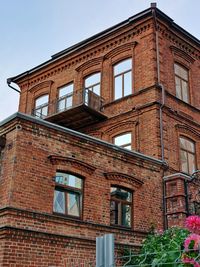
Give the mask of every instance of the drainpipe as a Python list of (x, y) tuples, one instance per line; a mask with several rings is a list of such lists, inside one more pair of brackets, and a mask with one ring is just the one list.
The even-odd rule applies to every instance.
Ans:
[(21, 93), (20, 90), (19, 90), (11, 85), (12, 81), (12, 78), (8, 78), (7, 80), (7, 84), (10, 88), (14, 90), (20, 94)]
[[(158, 27), (156, 15), (156, 3), (151, 3), (152, 14), (154, 22), (155, 31), (156, 45), (156, 56), (157, 76), (157, 84), (161, 89), (162, 94), (161, 95), (161, 104), (159, 110), (160, 124), (159, 122), (160, 128), (160, 134), (161, 154), (161, 158), (163, 162), (165, 162), (164, 149), (164, 143), (163, 124), (163, 108), (165, 104), (165, 89), (163, 85), (161, 84), (160, 79), (160, 66), (159, 55), (160, 57), (159, 48), (158, 28)], [(165, 183), (163, 180), (163, 187), (162, 185), (163, 195), (163, 225), (164, 229), (167, 229), (168, 221), (167, 223), (166, 210), (166, 206), (165, 193), (166, 189), (165, 187)], [(163, 171), (163, 178), (164, 176), (164, 169)]]

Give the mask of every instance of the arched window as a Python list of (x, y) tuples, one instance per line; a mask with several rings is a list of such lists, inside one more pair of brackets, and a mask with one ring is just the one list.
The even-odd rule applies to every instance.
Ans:
[(45, 118), (48, 114), (48, 107), (49, 95), (47, 94), (45, 95), (43, 95), (39, 97), (35, 100), (35, 104), (34, 115), (40, 118)]
[(68, 173), (61, 172), (57, 172), (55, 178), (55, 182), (56, 184), (54, 194), (54, 198), (53, 211), (56, 213), (62, 214), (74, 217), (81, 217), (82, 209), (83, 184), (83, 179), (72, 174)]
[(97, 73), (95, 73), (85, 78), (84, 83), (84, 88), (89, 90), (98, 95), (100, 95), (100, 89), (101, 77), (101, 73), (99, 72)]
[(132, 93), (132, 59), (127, 59), (118, 63), (113, 67), (114, 79), (114, 100), (121, 98), (128, 95)]
[(180, 163), (181, 171), (185, 172), (186, 173), (191, 174), (195, 171), (196, 167), (196, 162), (195, 147), (195, 143), (189, 139), (188, 139), (184, 137), (180, 137), (179, 139), (180, 143)]
[(73, 95), (74, 85), (75, 84), (71, 83), (69, 84), (68, 84), (59, 88), (58, 95), (57, 112), (61, 112), (72, 107), (73, 101)]
[(110, 219), (111, 225), (117, 225), (127, 227), (131, 227), (132, 217), (133, 217), (132, 212), (132, 195), (133, 195), (131, 191), (127, 189), (116, 186), (112, 186), (110, 192), (111, 196), (110, 213)]
[(188, 83), (189, 81), (188, 74), (188, 70), (180, 65), (176, 63), (174, 65), (175, 76), (176, 92), (176, 96), (180, 99), (188, 103), (189, 103), (189, 87)]
[(121, 134), (113, 137), (113, 143), (116, 145), (127, 149), (130, 150), (132, 149), (132, 136), (131, 132), (128, 132)]

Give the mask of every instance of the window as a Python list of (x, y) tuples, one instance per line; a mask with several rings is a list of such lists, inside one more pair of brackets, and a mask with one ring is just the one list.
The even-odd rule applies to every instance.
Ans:
[(186, 173), (191, 174), (195, 171), (196, 167), (195, 160), (196, 162), (195, 155), (195, 143), (192, 141), (188, 139), (181, 137), (180, 138), (180, 158), (181, 170)]
[(101, 73), (96, 73), (94, 74), (93, 74), (89, 76), (86, 79), (85, 77), (85, 81), (84, 88), (89, 90), (93, 92), (98, 95), (100, 95), (100, 87)]
[(114, 100), (121, 98), (128, 95), (132, 93), (132, 59), (127, 59), (119, 63), (114, 66)]
[(59, 89), (58, 103), (57, 110), (59, 112), (61, 112), (72, 107), (73, 95), (73, 91), (74, 87), (73, 83), (71, 83), (69, 84), (64, 86)]
[(35, 104), (34, 115), (40, 118), (45, 118), (48, 114), (48, 107), (49, 95), (47, 94), (39, 97), (35, 100)]
[(176, 91), (176, 96), (180, 99), (188, 103), (189, 101), (188, 78), (188, 70), (184, 68), (178, 64), (175, 63), (174, 67), (175, 71), (175, 75)]
[(57, 171), (55, 179), (56, 185), (54, 193), (54, 198), (53, 211), (57, 213), (64, 214), (70, 216), (77, 217), (81, 217), (82, 205), (82, 198), (83, 180), (80, 178), (74, 175), (68, 173), (58, 172)]
[(130, 132), (123, 134), (117, 136), (113, 138), (114, 144), (127, 149), (131, 150), (131, 142), (132, 136)]
[(114, 225), (118, 225), (127, 227), (131, 227), (132, 213), (132, 193), (129, 191), (125, 189), (118, 187), (112, 186), (111, 189), (111, 199), (110, 212), (110, 216), (111, 224)]

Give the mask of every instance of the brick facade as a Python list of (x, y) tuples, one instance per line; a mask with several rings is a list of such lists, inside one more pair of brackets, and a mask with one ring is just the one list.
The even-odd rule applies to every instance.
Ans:
[[(200, 87), (199, 76), (200, 60), (199, 41), (172, 22), (170, 18), (156, 8), (153, 7), (112, 28), (53, 56), (51, 60), (27, 72), (9, 79), (19, 85), (21, 90), (19, 112), (1, 123), (0, 148), (0, 211), (1, 239), (0, 262), (1, 266), (66, 266), (70, 267), (83, 266), (95, 266), (95, 238), (106, 233), (114, 233), (115, 237), (116, 250), (120, 255), (125, 247), (138, 248), (148, 232), (153, 228), (160, 230), (173, 225), (182, 225), (186, 216), (191, 212), (189, 200), (194, 199), (198, 188), (187, 184), (191, 181), (191, 173), (182, 172), (180, 153), (180, 136), (195, 143), (195, 169), (200, 167)], [(69, 173), (81, 177), (83, 184), (83, 196), (80, 218), (55, 213), (53, 209), (55, 187), (55, 176), (58, 171)], [(123, 227), (119, 225), (111, 225), (110, 209), (111, 195), (110, 190), (112, 185), (132, 191), (131, 218), (131, 227)], [(132, 90), (130, 94), (115, 100), (113, 71), (114, 65), (128, 58), (132, 60)], [(100, 110), (96, 109), (97, 105), (83, 105), (84, 79), (97, 71), (101, 73), (100, 92), (102, 105)], [(176, 97), (176, 89), (174, 69), (174, 62), (188, 69), (189, 99), (188, 103)], [(61, 112), (56, 112), (58, 93), (61, 87), (72, 82), (74, 83), (73, 106)], [(48, 116), (42, 119), (32, 116), (36, 99), (44, 94), (49, 94)], [(125, 133), (131, 133), (131, 151), (113, 144), (114, 138)], [(88, 94), (87, 102), (91, 100), (92, 94)]]

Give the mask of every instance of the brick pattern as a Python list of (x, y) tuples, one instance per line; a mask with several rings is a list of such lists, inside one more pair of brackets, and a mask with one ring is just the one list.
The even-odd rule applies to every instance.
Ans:
[[(91, 139), (87, 139), (75, 133), (70, 133), (30, 119), (17, 117), (1, 127), (1, 136), (6, 135), (6, 144), (0, 148), (0, 233), (1, 237), (0, 252), (0, 266), (24, 266), (73, 267), (95, 265), (95, 237), (108, 233), (114, 233), (118, 256), (125, 245), (137, 249), (150, 229), (155, 228), (161, 230), (166, 226), (183, 225), (187, 212), (185, 182), (190, 177), (180, 173), (179, 136), (190, 137), (195, 143), (197, 168), (200, 169), (200, 120), (199, 105), (200, 101), (199, 56), (199, 47), (194, 42), (170, 29), (169, 25), (158, 18), (158, 31), (160, 80), (165, 90), (165, 101), (163, 107), (161, 86), (158, 86), (156, 44), (154, 20), (150, 17), (141, 19), (119, 29), (107, 36), (87, 45), (81, 49), (57, 60), (20, 80), (19, 84), (21, 91), (19, 111), (31, 115), (35, 99), (48, 92), (51, 101), (56, 101), (59, 87), (73, 81), (76, 90), (83, 89), (84, 77), (101, 70), (101, 95), (104, 99), (103, 113), (108, 119), (89, 126), (81, 125), (79, 132), (111, 143), (114, 136), (128, 131), (132, 133), (132, 146), (135, 151), (160, 160), (162, 155), (161, 150), (163, 145), (165, 164), (161, 165), (154, 160), (140, 157)], [(84, 190), (82, 221), (53, 213), (53, 199), (55, 184), (54, 177), (57, 170), (71, 172), (84, 178)], [(133, 190), (133, 212), (132, 229), (110, 226), (110, 185), (117, 185)], [(133, 58), (133, 82), (132, 95), (113, 101), (113, 65), (126, 58)], [(174, 73), (174, 61), (189, 69), (190, 104), (185, 103), (176, 97)], [(159, 128), (162, 114), (163, 131)]]

